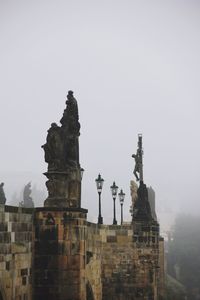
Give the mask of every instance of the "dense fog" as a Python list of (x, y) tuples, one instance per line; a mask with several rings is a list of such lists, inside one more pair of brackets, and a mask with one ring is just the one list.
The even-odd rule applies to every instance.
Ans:
[[(130, 156), (137, 150), (137, 133), (143, 133), (144, 151), (144, 179), (147, 186), (152, 186), (156, 193), (156, 207), (163, 234), (169, 229), (177, 213), (182, 212), (198, 214), (200, 207), (199, 203), (200, 193), (198, 186), (200, 161), (199, 154), (200, 150), (199, 133), (200, 121), (199, 116), (200, 104), (199, 100), (200, 90), (200, 59), (199, 55), (200, 45), (200, 1), (88, 1), (24, 1), (2, 1), (0, 3), (0, 35), (1, 39), (0, 58), (0, 78), (1, 82), (0, 97), (1, 104), (0, 117), (1, 132), (0, 181), (5, 182), (5, 191), (8, 204), (12, 204), (20, 198), (20, 194), (25, 184), (30, 181), (40, 190), (40, 196), (35, 196), (36, 205), (42, 205), (46, 196), (45, 179), (42, 173), (47, 170), (41, 145), (45, 142), (47, 131), (53, 121), (58, 123), (64, 110), (67, 91), (71, 88), (78, 102), (81, 127), (80, 146), (80, 162), (85, 171), (82, 184), (82, 207), (90, 208), (88, 216), (90, 220), (97, 221), (98, 197), (94, 180), (100, 172), (105, 181), (102, 194), (102, 212), (105, 222), (112, 223), (112, 199), (109, 186), (115, 181), (126, 193), (124, 208), (125, 219), (130, 221), (130, 182), (133, 178), (134, 161)], [(119, 204), (116, 211), (119, 219)]]
[[(82, 182), (82, 207), (89, 209), (88, 216), (89, 221), (97, 222), (98, 208), (98, 196), (94, 180), (100, 172), (105, 181), (102, 192), (102, 215), (106, 224), (111, 224), (113, 217), (113, 203), (110, 190), (113, 181), (125, 191), (124, 214), (125, 221), (131, 221), (130, 208), (131, 203), (130, 188), (130, 181), (134, 179), (134, 161), (131, 155), (136, 152), (138, 134), (142, 132), (144, 151), (144, 182), (156, 191), (156, 210), (161, 227), (161, 233), (166, 239), (165, 245), (167, 274), (167, 299), (200, 299), (199, 283), (200, 279), (200, 238), (199, 231), (200, 191), (199, 186), (200, 152), (199, 119), (200, 103), (200, 2), (195, 0), (153, 1), (143, 0), (105, 1), (87, 0), (83, 1), (45, 0), (28, 1), (24, 0), (12, 1), (0, 0), (0, 79), (1, 83), (0, 96), (0, 137), (1, 141), (0, 156), (0, 182), (5, 182), (4, 189), (8, 205), (18, 205), (23, 199), (24, 186), (31, 182), (32, 198), (36, 206), (42, 206), (47, 196), (44, 173), (47, 169), (41, 145), (45, 143), (47, 132), (52, 122), (59, 124), (65, 105), (67, 91), (72, 89), (78, 102), (81, 127), (80, 146), (80, 164), (85, 170)], [(119, 220), (120, 208), (117, 202), (117, 219)]]

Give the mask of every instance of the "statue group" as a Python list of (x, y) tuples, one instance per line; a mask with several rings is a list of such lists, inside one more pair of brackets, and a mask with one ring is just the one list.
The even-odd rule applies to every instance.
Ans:
[(48, 197), (45, 201), (44, 206), (76, 207), (80, 207), (81, 183), (81, 169), (79, 161), (79, 145), (80, 127), (78, 109), (77, 101), (74, 97), (73, 92), (69, 91), (67, 95), (66, 107), (60, 120), (61, 126), (58, 126), (56, 123), (52, 123), (47, 135), (46, 142), (42, 147), (44, 149), (45, 159), (48, 165), (47, 171), (45, 175), (48, 179), (46, 183), (48, 193)]
[(64, 111), (63, 116), (60, 121), (61, 125), (59, 127), (56, 123), (52, 123), (50, 128), (48, 131), (46, 143), (42, 147), (45, 153), (45, 160), (48, 164), (48, 171), (54, 171), (52, 172), (59, 171), (65, 171), (68, 167), (75, 168), (79, 167), (79, 159), (78, 138), (80, 134), (80, 126), (79, 119), (77, 102), (73, 95), (73, 91), (69, 91), (67, 97), (66, 105), (68, 105)]

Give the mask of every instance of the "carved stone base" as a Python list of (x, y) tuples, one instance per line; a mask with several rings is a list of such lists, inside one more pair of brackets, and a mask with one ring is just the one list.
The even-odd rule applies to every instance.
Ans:
[(47, 188), (48, 192), (48, 198), (45, 200), (44, 205), (46, 207), (57, 207), (76, 208), (80, 208), (81, 204), (80, 202), (81, 198), (81, 173), (80, 169), (71, 169), (67, 171), (69, 172), (47, 172), (43, 174), (49, 179), (46, 183)]
[(133, 220), (145, 220), (145, 221), (149, 220), (153, 220), (151, 213), (151, 210), (150, 205), (148, 199), (148, 191), (146, 185), (142, 182), (144, 181), (140, 181), (140, 185), (137, 191), (137, 198), (133, 208)]

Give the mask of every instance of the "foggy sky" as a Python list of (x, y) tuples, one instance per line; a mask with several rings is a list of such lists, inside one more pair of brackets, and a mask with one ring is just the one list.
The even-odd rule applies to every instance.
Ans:
[(23, 185), (31, 180), (45, 190), (45, 178), (42, 174), (47, 168), (41, 146), (45, 143), (47, 131), (53, 121), (59, 123), (64, 109), (67, 91), (72, 89), (78, 102), (81, 127), (80, 146), (80, 162), (85, 171), (82, 184), (82, 206), (89, 209), (89, 220), (97, 221), (98, 197), (94, 180), (100, 172), (105, 181), (102, 193), (102, 213), (107, 223), (112, 223), (112, 201), (110, 186), (114, 179), (119, 187), (124, 189), (126, 194), (124, 208), (125, 219), (130, 219), (129, 208), (131, 202), (129, 189), (130, 181), (133, 177), (134, 161), (130, 156), (137, 150), (137, 133), (143, 133), (144, 155), (144, 182), (156, 190), (156, 206), (161, 224), (165, 224), (167, 218), (171, 217), (178, 211), (196, 213), (200, 208), (199, 176), (200, 162), (199, 116), (200, 108), (200, 2), (193, 0), (167, 1), (101, 0), (69, 1), (37, 0), (33, 1), (23, 0), (0, 0), (0, 101), (1, 105), (0, 114), (0, 181), (4, 181), (8, 201), (17, 188), (21, 189)]

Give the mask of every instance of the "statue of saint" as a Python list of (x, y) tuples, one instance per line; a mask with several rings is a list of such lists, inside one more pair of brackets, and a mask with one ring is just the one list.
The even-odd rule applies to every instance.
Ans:
[(4, 185), (3, 181), (0, 185), (0, 204), (5, 204), (6, 203), (6, 199), (3, 187)]
[(73, 95), (73, 91), (68, 91), (67, 99), (66, 103), (67, 107), (64, 111), (62, 119), (60, 121), (61, 125), (62, 124), (61, 128), (63, 141), (64, 155), (65, 166), (69, 166), (75, 168), (79, 166), (79, 149), (78, 138), (80, 134), (80, 127), (78, 109), (77, 101), (74, 97)]
[(73, 95), (73, 91), (69, 91), (67, 97), (66, 105), (67, 105), (66, 109), (64, 111), (62, 119), (60, 121), (64, 128), (64, 131), (69, 135), (78, 136), (81, 134), (79, 133), (80, 127), (78, 111), (78, 108), (77, 101), (74, 97)]
[(60, 168), (62, 163), (63, 151), (63, 146), (61, 134), (61, 129), (56, 123), (52, 123), (50, 129), (48, 130), (47, 141), (42, 147), (44, 149), (45, 155), (45, 162), (49, 163), (48, 164), (48, 169), (49, 171), (54, 170), (52, 171), (59, 170)]

